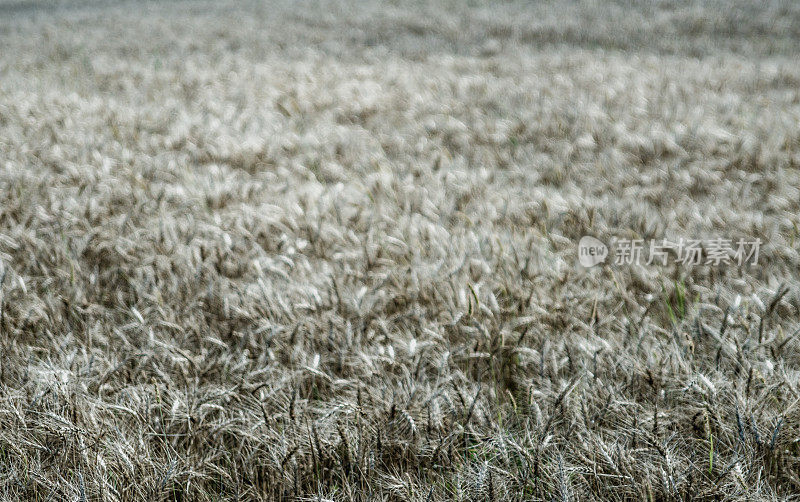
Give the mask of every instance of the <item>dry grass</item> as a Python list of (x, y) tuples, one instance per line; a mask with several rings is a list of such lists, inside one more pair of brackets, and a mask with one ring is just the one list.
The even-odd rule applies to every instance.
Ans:
[[(800, 7), (792, 2), (541, 2), (170, 2), (0, 1), (0, 496), (6, 500), (565, 500), (795, 500), (800, 492), (800, 253)], [(584, 235), (654, 238), (749, 237), (764, 240), (758, 267), (602, 267), (584, 271), (577, 263), (576, 243)]]

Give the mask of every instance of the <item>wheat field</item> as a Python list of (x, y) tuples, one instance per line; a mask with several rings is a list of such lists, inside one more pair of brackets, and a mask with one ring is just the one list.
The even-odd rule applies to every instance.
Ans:
[[(789, 0), (515, 1), (242, 0), (151, 2), (143, 0), (0, 0), (0, 496), (1, 500), (136, 501), (313, 500), (445, 501), (602, 500), (800, 500), (800, 5)], [(614, 263), (585, 268), (578, 261), (578, 241), (585, 235), (611, 240), (748, 239), (763, 243), (751, 264)]]

